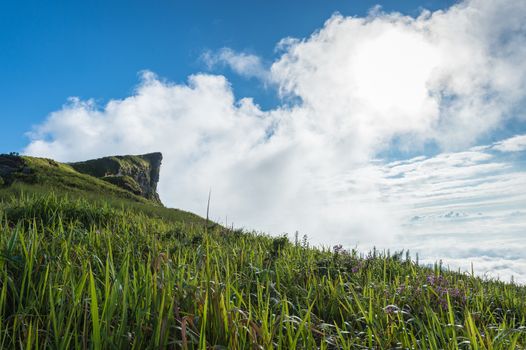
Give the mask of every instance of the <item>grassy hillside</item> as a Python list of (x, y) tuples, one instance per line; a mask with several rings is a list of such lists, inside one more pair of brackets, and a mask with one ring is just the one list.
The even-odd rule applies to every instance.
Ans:
[(59, 197), (67, 197), (73, 199), (83, 199), (101, 205), (107, 205), (118, 208), (124, 207), (128, 209), (134, 209), (140, 212), (174, 221), (199, 222), (203, 219), (194, 214), (180, 210), (161, 207), (158, 202), (146, 199), (110, 182), (92, 176), (77, 172), (72, 166), (49, 159), (23, 156), (19, 157), (29, 171), (15, 173), (9, 182), (13, 182), (8, 186), (5, 179), (0, 181), (0, 200), (5, 200), (13, 197), (17, 198), (23, 195), (29, 196), (34, 195), (38, 197), (51, 193)]
[[(225, 229), (219, 226), (207, 227), (198, 217), (153, 205), (122, 192), (110, 184), (81, 176), (62, 165), (52, 171), (42, 160), (28, 159), (45, 170), (33, 185), (21, 181), (1, 190), (0, 222), (0, 348), (103, 349), (275, 349), (526, 349), (526, 287), (495, 281), (486, 281), (470, 275), (446, 271), (438, 265), (433, 268), (422, 267), (405, 255), (374, 252), (364, 255), (337, 247), (330, 250), (310, 247), (307, 242)], [(59, 170), (69, 177), (62, 179), (58, 174)], [(59, 193), (51, 194), (49, 183)]]

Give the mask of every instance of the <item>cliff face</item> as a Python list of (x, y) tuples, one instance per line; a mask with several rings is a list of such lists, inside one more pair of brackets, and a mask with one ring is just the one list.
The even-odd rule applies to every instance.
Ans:
[(157, 186), (159, 179), (162, 157), (162, 153), (149, 153), (151, 154), (140, 155), (114, 156), (68, 164), (79, 172), (96, 177), (111, 183), (157, 203), (162, 205), (157, 190)]

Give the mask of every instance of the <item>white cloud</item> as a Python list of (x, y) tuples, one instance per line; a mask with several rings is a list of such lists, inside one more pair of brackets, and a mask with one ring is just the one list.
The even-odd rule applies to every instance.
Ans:
[[(204, 214), (209, 187), (212, 188), (212, 214), (215, 219), (233, 221), (238, 225), (274, 233), (301, 231), (308, 234), (315, 243), (394, 247), (403, 237), (411, 248), (421, 234), (439, 233), (453, 237), (470, 237), (479, 230), (496, 234), (524, 232), (524, 216), (516, 216), (510, 225), (503, 219), (508, 211), (524, 210), (525, 174), (489, 152), (490, 146), (470, 148), (482, 136), (503, 125), (524, 102), (526, 78), (525, 2), (515, 1), (472, 1), (464, 2), (448, 10), (422, 14), (417, 18), (374, 11), (366, 18), (332, 16), (319, 31), (305, 39), (283, 39), (279, 45), (280, 55), (267, 71), (257, 56), (236, 53), (228, 49), (205, 55), (204, 60), (211, 65), (227, 64), (237, 73), (271, 82), (280, 90), (285, 102), (272, 110), (264, 111), (249, 98), (236, 100), (229, 82), (223, 76), (202, 74), (191, 75), (186, 84), (173, 84), (159, 79), (147, 71), (132, 96), (100, 106), (91, 101), (72, 100), (33, 130), (26, 153), (71, 161), (107, 155), (161, 151), (165, 155), (160, 184), (161, 197), (165, 204)], [(414, 152), (426, 142), (436, 142), (449, 152), (434, 157), (423, 157), (386, 164), (375, 159), (379, 152), (395, 146)], [(448, 212), (465, 213), (452, 225)], [(448, 247), (439, 251), (447, 259)], [(426, 219), (410, 221), (415, 215)], [(475, 215), (484, 208), (482, 218)]]
[(424, 12), (416, 19), (395, 13), (387, 14), (375, 11), (367, 18), (334, 16), (327, 21), (322, 29), (305, 40), (288, 40), (280, 46), (285, 53), (271, 68), (272, 76), (279, 86), (283, 95), (299, 96), (302, 100), (304, 108), (310, 108), (314, 114), (323, 114), (325, 132), (335, 137), (359, 139), (359, 143), (375, 150), (384, 145), (394, 134), (409, 135), (412, 140), (436, 140), (444, 148), (457, 149), (470, 145), (478, 138), (499, 125), (525, 97), (526, 71), (526, 30), (523, 19), (526, 13), (526, 3), (513, 1), (474, 1), (464, 2), (445, 11)]
[(502, 152), (515, 152), (522, 151), (526, 150), (526, 135), (516, 135), (516, 136), (494, 144), (493, 147), (495, 149)]
[(215, 68), (213, 67), (226, 65), (236, 73), (248, 78), (254, 77), (263, 80), (267, 80), (268, 73), (264, 66), (260, 57), (252, 54), (236, 52), (229, 48), (223, 48), (217, 52), (206, 51), (201, 57), (201, 58), (210, 70), (211, 69)]

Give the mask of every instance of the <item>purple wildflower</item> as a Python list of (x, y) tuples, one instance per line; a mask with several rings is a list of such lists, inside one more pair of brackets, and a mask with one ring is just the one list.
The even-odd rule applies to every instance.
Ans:
[(342, 244), (336, 244), (338, 245), (334, 245), (333, 248), (334, 253), (337, 254), (343, 253), (344, 250)]

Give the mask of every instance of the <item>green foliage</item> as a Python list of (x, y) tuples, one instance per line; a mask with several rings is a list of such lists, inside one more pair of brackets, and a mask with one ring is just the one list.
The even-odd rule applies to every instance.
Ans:
[[(0, 156), (0, 166), (2, 162), (10, 162), (20, 169), (10, 175), (10, 181), (3, 181), (10, 184), (13, 183), (10, 189), (0, 191), (0, 198), (4, 197), (10, 193), (19, 192), (20, 187), (30, 192), (33, 191), (34, 185), (45, 191), (52, 191), (56, 193), (67, 193), (71, 195), (95, 197), (105, 200), (108, 198), (113, 199), (117, 198), (122, 200), (155, 205), (162, 205), (156, 200), (150, 200), (138, 195), (140, 188), (138, 184), (129, 176), (112, 176), (102, 179), (76, 171), (71, 165), (60, 163), (50, 159), (27, 157)], [(147, 161), (135, 156), (127, 156), (123, 159), (118, 161), (131, 164), (131, 159), (138, 158), (134, 162), (144, 163)], [(111, 157), (107, 159), (117, 158)]]
[(288, 239), (226, 229), (220, 226), (205, 229), (205, 220), (186, 220), (150, 211), (167, 209), (134, 201), (136, 207), (120, 207), (114, 203), (54, 194), (33, 190), (32, 195), (15, 195), (0, 202), (0, 348), (107, 349), (179, 348), (184, 349), (295, 349), (524, 349), (526, 345), (526, 287), (448, 271), (437, 265), (433, 268), (421, 267), (400, 252), (393, 254), (375, 251), (365, 256), (338, 246), (332, 250), (311, 248), (305, 243), (291, 244)]
[(11, 223), (31, 223), (35, 221), (47, 226), (50, 217), (53, 221), (55, 217), (60, 216), (63, 221), (72, 222), (88, 227), (92, 224), (110, 223), (116, 220), (122, 220), (126, 218), (132, 223), (136, 217), (143, 216), (154, 219), (161, 219), (168, 222), (180, 222), (200, 224), (206, 221), (202, 218), (189, 212), (157, 206), (149, 203), (140, 203), (109, 197), (106, 201), (100, 196), (86, 194), (82, 196), (75, 194), (61, 193), (57, 194), (44, 187), (22, 185), (20, 184), (0, 192), (0, 203), (10, 203), (3, 208)]
[(108, 176), (102, 177), (102, 180), (106, 181), (126, 190), (127, 190), (137, 195), (141, 195), (141, 189), (140, 187), (134, 179), (129, 176), (122, 176), (110, 175), (112, 176)]
[(120, 199), (142, 203), (151, 203), (147, 199), (143, 198), (100, 179), (77, 172), (69, 165), (56, 162), (53, 160), (40, 158), (26, 157), (19, 157), (24, 163), (27, 171), (13, 174), (14, 180), (13, 185), (6, 189), (0, 191), (0, 198), (4, 197), (20, 192), (21, 189), (31, 192), (35, 191), (40, 192), (52, 191), (58, 194), (67, 194), (75, 196), (89, 196), (90, 198), (111, 199)]
[[(108, 209), (121, 209), (126, 207), (127, 211), (174, 222), (200, 223), (204, 221), (200, 216), (180, 210), (165, 208), (157, 203), (146, 199), (107, 181), (77, 172), (69, 165), (47, 159), (28, 157), (16, 157), (12, 160), (18, 166), (27, 170), (14, 173), (8, 186), (0, 186), (0, 201), (8, 201), (19, 202), (21, 207), (28, 211), (31, 206), (26, 205), (26, 201), (33, 201), (32, 213), (27, 213), (31, 219), (33, 214), (47, 210), (58, 210), (64, 218), (74, 217), (80, 222), (87, 216), (106, 211), (107, 215), (103, 216), (99, 223), (116, 214)], [(19, 220), (18, 209), (14, 206), (10, 209), (10, 214), (14, 221)], [(116, 180), (126, 182), (133, 190), (135, 181), (122, 176), (122, 179)], [(75, 205), (71, 203), (81, 203)]]
[(139, 156), (133, 156), (114, 156), (74, 163), (70, 164), (74, 169), (82, 173), (90, 175), (99, 178), (105, 177), (109, 174), (115, 175), (121, 169), (125, 171), (134, 168), (138, 168), (147, 169), (149, 165), (148, 161)]

